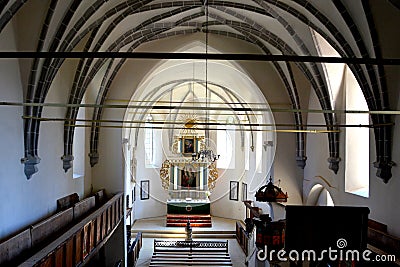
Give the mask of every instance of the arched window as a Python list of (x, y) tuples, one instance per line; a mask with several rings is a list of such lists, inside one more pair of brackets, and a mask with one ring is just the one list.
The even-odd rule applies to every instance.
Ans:
[[(354, 194), (365, 197), (369, 197), (369, 127), (347, 127), (345, 130), (345, 143), (346, 147), (345, 164), (345, 191)], [(354, 76), (348, 68), (346, 74), (345, 104), (346, 110), (361, 111), (359, 110), (368, 111), (368, 106), (361, 90)], [(346, 121), (346, 125), (369, 125), (369, 113), (346, 113), (345, 117)]]
[(251, 139), (250, 133), (251, 135), (250, 131), (246, 131), (245, 136), (245, 168), (246, 171), (249, 171), (250, 167), (250, 137)]
[[(254, 138), (255, 138), (254, 142), (254, 146), (256, 170), (257, 173), (261, 173), (265, 170), (266, 166), (265, 162), (263, 161), (265, 160), (264, 155), (265, 155), (263, 151), (265, 136), (263, 129), (261, 126), (257, 126), (255, 130), (256, 130), (253, 134)], [(263, 115), (259, 114), (257, 115), (256, 116), (256, 123), (263, 124), (265, 123)]]
[[(72, 169), (73, 169), (73, 178), (79, 178), (84, 176), (85, 174), (85, 127), (75, 127), (74, 135), (73, 150), (73, 157), (74, 157)], [(85, 119), (85, 109), (86, 108), (80, 107), (78, 112), (77, 119)]]
[[(369, 196), (369, 127), (351, 127), (347, 126), (345, 130), (345, 192), (351, 193), (365, 197)], [(345, 110), (360, 111), (368, 111), (368, 107), (360, 87), (354, 75), (348, 66), (344, 64), (330, 63), (321, 63), (325, 74), (327, 84), (329, 88), (332, 105), (334, 109), (338, 106), (337, 101)], [(334, 48), (321, 36), (316, 32), (311, 30), (313, 35), (316, 48), (320, 56), (333, 56), (338, 57), (340, 56)], [(345, 120), (346, 125), (369, 125), (369, 113), (356, 113), (346, 113)], [(338, 98), (341, 90), (345, 99), (343, 104)]]
[(263, 133), (261, 127), (258, 127), (258, 131), (256, 133), (256, 143), (255, 147), (256, 157), (256, 169), (257, 173), (262, 173), (263, 169)]
[(235, 123), (233, 117), (228, 117), (226, 120), (226, 130), (221, 130), (223, 129), (217, 131), (217, 153), (221, 156), (217, 162), (217, 168), (224, 169), (234, 169), (235, 167), (235, 126), (231, 124)]
[(145, 128), (145, 163), (147, 168), (149, 168), (153, 167), (155, 159), (154, 150), (154, 131), (152, 121), (153, 123), (153, 117), (149, 114), (146, 119)]

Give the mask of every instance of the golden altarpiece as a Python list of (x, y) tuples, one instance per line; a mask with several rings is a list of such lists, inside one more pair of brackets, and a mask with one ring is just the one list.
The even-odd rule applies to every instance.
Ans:
[(172, 151), (175, 157), (171, 157), (164, 161), (160, 173), (163, 188), (168, 191), (167, 210), (167, 226), (185, 226), (189, 219), (192, 226), (198, 226), (211, 227), (210, 206), (209, 196), (214, 188), (218, 177), (218, 173), (216, 167), (216, 159), (218, 159), (211, 150), (207, 150), (204, 136), (199, 136), (193, 130), (188, 134), (183, 134), (179, 136), (175, 136), (172, 147)]

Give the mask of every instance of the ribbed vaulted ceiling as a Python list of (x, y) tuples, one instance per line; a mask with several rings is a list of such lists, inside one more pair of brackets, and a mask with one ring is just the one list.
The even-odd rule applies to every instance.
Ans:
[[(249, 0), (214, 1), (210, 0), (195, 1), (141, 0), (73, 0), (69, 1), (53, 0), (16, 0), (12, 1), (4, 0), (0, 2), (0, 28), (2, 32), (12, 20), (17, 29), (29, 28), (29, 42), (20, 43), (21, 51), (90, 52), (134, 52), (150, 42), (161, 42), (171, 37), (195, 35), (201, 33), (207, 38), (218, 36), (226, 42), (236, 38), (257, 48), (260, 54), (318, 56), (310, 29), (315, 31), (328, 41), (343, 58), (381, 58), (382, 54), (371, 9), (380, 1), (356, 0)], [(93, 120), (100, 120), (102, 116), (102, 105), (126, 60), (122, 58), (87, 58), (80, 59), (75, 69), (73, 85), (65, 102), (71, 104), (80, 104), (89, 85), (95, 78), (101, 80), (96, 102), (99, 106), (94, 109)], [(322, 110), (332, 110), (326, 79), (320, 63), (298, 62), (294, 65), (287, 61), (271, 62), (286, 88), (285, 93), (294, 109), (301, 109), (298, 90), (293, 73), (294, 66), (307, 78), (316, 94)], [(65, 58), (48, 58), (34, 58), (30, 63), (30, 71), (26, 73), (26, 89), (25, 102), (39, 104), (45, 103), (52, 82), (65, 62)], [(370, 110), (387, 110), (389, 106), (384, 69), (383, 65), (369, 65), (349, 64), (363, 92)], [(25, 147), (25, 172), (28, 178), (37, 171), (40, 127), (43, 105), (31, 106), (27, 105), (24, 112)], [(387, 182), (391, 175), (391, 126), (374, 127), (377, 157), (375, 165), (378, 169), (377, 175)], [(334, 113), (323, 113), (329, 134), (329, 167), (336, 173), (339, 167), (339, 134), (335, 131), (337, 122)], [(78, 106), (69, 106), (65, 115), (64, 148), (64, 163), (67, 169), (72, 157), (72, 148), (74, 128), (71, 124), (77, 119)], [(296, 154), (299, 167), (304, 167), (306, 159), (304, 133), (298, 132)], [(99, 130), (98, 125), (93, 121), (91, 155), (96, 158)], [(371, 116), (372, 124), (387, 125), (391, 120), (388, 115), (376, 114)], [(293, 112), (296, 129), (303, 129), (301, 112)], [(147, 47), (149, 53), (159, 52)]]

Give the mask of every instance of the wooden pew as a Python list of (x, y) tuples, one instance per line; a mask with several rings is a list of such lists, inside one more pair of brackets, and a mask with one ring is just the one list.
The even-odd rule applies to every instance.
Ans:
[(4, 264), (7, 265), (14, 265), (13, 263), (16, 257), (22, 257), (28, 252), (31, 247), (31, 237), (30, 230), (29, 228), (25, 230), (6, 240), (0, 244), (0, 265)]
[(383, 251), (388, 254), (392, 254), (396, 255), (396, 257), (400, 258), (400, 238), (387, 234), (387, 225), (381, 223), (370, 219), (368, 221), (368, 244), (369, 244)]
[(74, 212), (74, 220), (78, 220), (81, 219), (96, 207), (95, 200), (95, 196), (94, 196), (83, 199), (82, 201), (81, 201), (75, 204), (73, 208)]
[(79, 197), (77, 193), (74, 193), (64, 197), (57, 200), (57, 211), (61, 211), (72, 207), (78, 202), (79, 202)]
[[(75, 266), (82, 266), (88, 263), (92, 257), (98, 253), (111, 236), (123, 219), (123, 193), (118, 193), (109, 200), (102, 206), (80, 221), (64, 231), (61, 235), (42, 246), (40, 250), (36, 252), (27, 259), (23, 259), (23, 262), (18, 266), (23, 267), (29, 267), (33, 266), (42, 267)], [(107, 226), (111, 221), (102, 219), (103, 214), (111, 214), (109, 210), (114, 210), (115, 219), (114, 227)], [(105, 235), (98, 235), (98, 231), (102, 232), (106, 228), (111, 228), (109, 231), (104, 231)]]
[[(11, 237), (0, 242), (0, 266), (14, 266), (24, 261), (27, 267), (31, 262), (35, 262), (42, 266), (60, 266), (54, 263), (64, 262), (67, 266), (78, 265), (87, 258), (92, 251), (106, 242), (111, 233), (120, 222), (124, 212), (122, 193), (116, 195), (109, 200), (106, 199), (105, 190), (100, 190), (96, 194), (81, 201), (76, 193), (57, 200), (57, 208), (62, 210), (32, 225), (28, 228), (18, 233)], [(64, 241), (58, 244), (51, 252), (39, 253), (38, 251), (46, 251), (45, 247), (54, 244), (55, 240), (59, 240), (60, 236), (64, 236)], [(38, 253), (44, 257), (44, 261), (32, 256)], [(77, 225), (83, 226), (75, 231), (67, 230), (72, 227), (74, 230)], [(29, 256), (31, 260), (25, 261)], [(94, 218), (89, 219), (87, 215)], [(94, 211), (95, 208), (99, 208), (98, 210)]]
[(105, 191), (106, 190), (102, 189), (100, 190), (95, 193), (94, 192), (95, 200), (96, 207), (98, 207), (104, 204), (106, 200), (106, 196)]
[(74, 216), (73, 215), (73, 208), (69, 208), (69, 209), (59, 212), (42, 221), (31, 226), (31, 231), (32, 247), (40, 246), (46, 239), (53, 238), (64, 229), (71, 225), (73, 221)]

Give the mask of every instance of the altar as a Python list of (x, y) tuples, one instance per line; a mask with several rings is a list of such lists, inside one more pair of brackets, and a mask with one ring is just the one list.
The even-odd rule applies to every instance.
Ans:
[(201, 151), (204, 147), (202, 137), (192, 136), (184, 136), (178, 138), (174, 146), (175, 152), (179, 155), (176, 157), (171, 157), (163, 162), (160, 172), (160, 176), (163, 187), (168, 192), (167, 209), (167, 226), (186, 226), (188, 219), (193, 227), (211, 227), (210, 204), (209, 196), (214, 188), (218, 175), (215, 162), (211, 161), (207, 157), (201, 156)]
[(210, 202), (208, 199), (206, 200), (177, 199), (172, 199), (167, 201), (167, 216), (166, 227), (182, 227), (186, 226), (187, 222), (190, 221), (192, 227), (211, 227), (212, 225), (210, 211)]
[(177, 200), (169, 200), (167, 203), (167, 214), (172, 214), (193, 215), (200, 215), (198, 214), (206, 215), (204, 214), (209, 215), (210, 213), (210, 201), (203, 201), (195, 200), (197, 201)]

